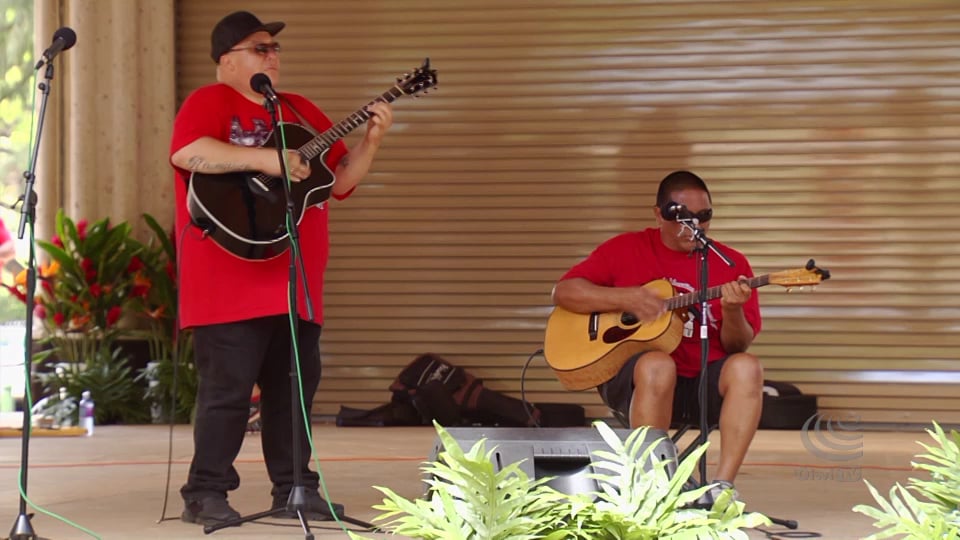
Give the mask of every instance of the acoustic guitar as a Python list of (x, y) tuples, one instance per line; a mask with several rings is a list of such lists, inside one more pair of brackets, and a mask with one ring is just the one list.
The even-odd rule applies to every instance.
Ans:
[[(654, 321), (643, 322), (630, 312), (578, 314), (556, 306), (547, 321), (544, 352), (545, 359), (565, 388), (569, 390), (584, 390), (598, 386), (615, 376), (630, 357), (645, 351), (658, 350), (670, 353), (680, 344), (687, 308), (700, 302), (700, 292), (675, 295), (675, 288), (664, 278), (644, 284), (666, 300), (666, 312)], [(747, 282), (751, 288), (774, 284), (789, 288), (816, 285), (831, 277), (828, 270), (817, 268), (812, 258), (804, 268), (789, 270), (748, 278)], [(706, 289), (707, 300), (721, 297), (721, 286)]]
[[(248, 260), (266, 260), (279, 256), (288, 249), (290, 237), (286, 225), (286, 198), (282, 179), (257, 171), (219, 174), (192, 173), (188, 186), (187, 205), (192, 221), (217, 244), (233, 255)], [(311, 168), (311, 176), (299, 182), (292, 182), (290, 187), (295, 221), (299, 225), (306, 208), (324, 203), (328, 199), (335, 181), (334, 174), (325, 164), (326, 153), (333, 144), (370, 119), (371, 114), (365, 106), (317, 136), (307, 128), (296, 123), (284, 122), (279, 125), (286, 147), (297, 150)], [(397, 84), (372, 102), (390, 103), (404, 95), (416, 96), (437, 84), (437, 71), (430, 68), (428, 57), (421, 67), (397, 79)], [(276, 148), (272, 134), (261, 147)]]

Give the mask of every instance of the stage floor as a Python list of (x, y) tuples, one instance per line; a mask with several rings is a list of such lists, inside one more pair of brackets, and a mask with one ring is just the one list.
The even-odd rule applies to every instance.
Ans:
[[(165, 426), (101, 426), (93, 437), (31, 438), (27, 494), (35, 504), (87, 528), (103, 539), (184, 539), (214, 537), (237, 539), (297, 539), (305, 536), (297, 520), (268, 519), (204, 535), (202, 527), (179, 521), (182, 504), (177, 491), (184, 479), (192, 452), (191, 427), (178, 425), (173, 432), (173, 461), (169, 503), (162, 521), (169, 429)], [(921, 448), (915, 441), (932, 442), (925, 432), (855, 432), (852, 444), (862, 448), (862, 456), (839, 462), (835, 451), (806, 440), (801, 431), (760, 431), (756, 437), (736, 484), (749, 510), (799, 522), (799, 531), (813, 532), (832, 540), (863, 538), (874, 531), (868, 518), (851, 510), (855, 504), (874, 503), (862, 479), (868, 480), (882, 492), (911, 475), (910, 460)], [(383, 498), (372, 486), (386, 486), (409, 498), (423, 493), (418, 468), (428, 456), (436, 438), (432, 428), (340, 428), (323, 424), (314, 426), (314, 438), (325, 483), (334, 500), (345, 504), (348, 517), (368, 523), (379, 512), (371, 508)], [(238, 464), (243, 485), (230, 496), (230, 502), (241, 514), (248, 515), (269, 509), (271, 488), (263, 465), (258, 434), (248, 434)], [(19, 512), (17, 478), (22, 444), (20, 438), (1, 438), (0, 447), (0, 537), (6, 538)], [(34, 533), (45, 539), (75, 539), (92, 537), (54, 518), (31, 509)], [(317, 538), (348, 538), (336, 523), (315, 522), (310, 525)], [(720, 436), (714, 432), (708, 462), (712, 472)], [(777, 534), (751, 530), (750, 538), (777, 538)], [(681, 442), (681, 448), (696, 434), (688, 433)], [(366, 534), (381, 539), (388, 535)], [(780, 526), (769, 531), (785, 531)]]

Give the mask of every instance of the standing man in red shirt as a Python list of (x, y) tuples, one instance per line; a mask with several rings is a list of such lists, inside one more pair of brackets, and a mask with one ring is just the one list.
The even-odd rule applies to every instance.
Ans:
[[(665, 300), (643, 284), (666, 278), (681, 295), (699, 290), (699, 257), (690, 256), (698, 244), (680, 222), (665, 217), (666, 209), (681, 204), (699, 221), (699, 226), (707, 232), (713, 216), (712, 199), (704, 180), (689, 171), (676, 171), (666, 176), (659, 186), (654, 214), (659, 227), (621, 234), (601, 244), (588, 257), (568, 271), (554, 287), (553, 297), (555, 304), (575, 313), (612, 312), (631, 312), (643, 321), (653, 321), (665, 312)], [(709, 424), (719, 423), (722, 443), (715, 479), (717, 484), (700, 502), (709, 507), (722, 489), (730, 489), (758, 426), (762, 405), (763, 370), (757, 357), (746, 352), (761, 328), (758, 297), (742, 279), (754, 276), (745, 255), (715, 240), (713, 245), (735, 264), (731, 268), (710, 252), (708, 287), (722, 288), (722, 297), (709, 302), (707, 311), (709, 347), (707, 370)], [(597, 387), (602, 399), (615, 415), (633, 428), (648, 426), (666, 431), (673, 422), (696, 424), (699, 417), (698, 379), (701, 369), (701, 347), (697, 321), (687, 320), (680, 345), (671, 353), (652, 349), (630, 358), (613, 378)]]
[[(286, 25), (281, 22), (262, 23), (255, 15), (241, 10), (221, 19), (211, 33), (211, 56), (216, 65), (217, 82), (194, 91), (183, 104), (175, 119), (170, 156), (176, 175), (176, 227), (181, 265), (179, 273), (180, 327), (194, 329), (194, 353), (200, 380), (194, 430), (194, 454), (186, 484), (180, 489), (185, 505), (182, 520), (211, 526), (240, 516), (227, 502), (227, 492), (239, 487), (239, 477), (233, 463), (242, 445), (248, 419), (251, 391), (256, 383), (261, 389), (262, 446), (268, 473), (273, 485), (273, 508), (285, 507), (294, 481), (294, 466), (299, 467), (306, 493), (306, 516), (316, 519), (329, 515), (328, 503), (318, 495), (318, 474), (308, 468), (311, 452), (306, 436), (301, 434), (301, 463), (293, 464), (291, 402), (300, 398), (292, 394), (289, 376), (291, 346), (287, 294), (290, 250), (270, 260), (252, 261), (239, 258), (216, 244), (192, 223), (187, 204), (188, 183), (192, 172), (215, 174), (256, 170), (279, 178), (282, 173), (276, 148), (259, 147), (271, 136), (272, 123), (262, 95), (251, 88), (251, 78), (257, 73), (267, 74), (273, 87), (280, 85), (280, 45), (274, 38)], [(307, 208), (299, 225), (303, 269), (298, 278), (298, 350), (307, 414), (320, 380), (319, 342), (322, 320), (323, 277), (328, 257), (328, 202)], [(350, 150), (339, 140), (327, 151), (325, 164), (337, 179), (330, 192), (336, 200), (346, 198), (367, 173), (392, 119), (392, 108), (383, 102), (368, 106), (370, 117), (364, 138)], [(320, 133), (333, 125), (324, 113), (303, 96), (278, 91), (281, 114), (286, 121), (296, 118)], [(304, 161), (296, 151), (287, 151), (288, 176), (295, 182), (308, 178), (319, 162)], [(308, 321), (304, 280), (309, 285), (315, 321)]]

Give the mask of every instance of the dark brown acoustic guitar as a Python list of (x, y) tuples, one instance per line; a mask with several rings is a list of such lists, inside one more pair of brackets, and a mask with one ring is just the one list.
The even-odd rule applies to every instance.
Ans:
[[(249, 260), (267, 260), (281, 255), (289, 248), (289, 235), (286, 224), (286, 200), (282, 179), (257, 171), (248, 171), (221, 174), (193, 173), (189, 181), (187, 204), (192, 221), (219, 246), (237, 257)], [(311, 166), (311, 176), (299, 182), (291, 182), (291, 193), (296, 223), (299, 224), (306, 209), (324, 202), (329, 198), (335, 179), (333, 173), (324, 162), (326, 154), (333, 144), (370, 119), (371, 114), (365, 106), (319, 135), (298, 124), (286, 122), (279, 125), (286, 148), (296, 149)], [(397, 84), (369, 104), (379, 101), (389, 103), (405, 95), (415, 96), (437, 85), (437, 71), (430, 68), (428, 57), (422, 66), (397, 79)], [(261, 147), (277, 148), (272, 134)]]

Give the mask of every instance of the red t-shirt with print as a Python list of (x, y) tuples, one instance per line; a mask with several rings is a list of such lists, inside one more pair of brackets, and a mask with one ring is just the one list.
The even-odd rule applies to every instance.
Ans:
[[(583, 278), (595, 284), (610, 287), (622, 287), (642, 285), (657, 279), (666, 279), (674, 286), (676, 296), (699, 290), (700, 257), (672, 250), (662, 242), (659, 228), (649, 228), (642, 231), (621, 234), (602, 243), (585, 259), (569, 270), (561, 279)], [(718, 286), (737, 279), (741, 275), (753, 278), (753, 272), (745, 255), (715, 240), (713, 245), (734, 262), (734, 267), (729, 267), (711, 252), (708, 260), (709, 272), (708, 287)], [(678, 376), (693, 377), (700, 373), (700, 353), (699, 322), (689, 321), (680, 344), (672, 354), (677, 366)], [(723, 316), (719, 298), (708, 301), (709, 339), (708, 363), (729, 356), (721, 345), (719, 332)], [(757, 290), (754, 291), (744, 308), (745, 317), (756, 335), (762, 329)]]
[[(231, 254), (209, 238), (202, 238), (200, 229), (192, 225), (186, 202), (190, 171), (175, 167), (176, 207), (175, 225), (178, 259), (180, 328), (236, 321), (288, 312), (288, 271), (290, 251), (272, 259), (261, 261), (248, 261)], [(203, 136), (244, 146), (260, 146), (271, 135), (271, 117), (262, 105), (252, 102), (231, 87), (218, 83), (199, 88), (185, 100), (175, 119), (170, 155)], [(307, 318), (303, 279), (307, 279), (316, 323), (322, 324), (323, 277), (328, 258), (328, 203), (306, 209), (299, 227), (301, 249), (305, 272), (298, 271), (298, 312), (301, 318)], [(317, 133), (332, 127), (332, 122), (314, 105), (301, 95), (282, 93), (281, 120), (287, 122), (301, 123), (290, 104), (301, 114)], [(347, 152), (346, 144), (338, 140), (328, 151), (325, 162), (331, 171)]]

